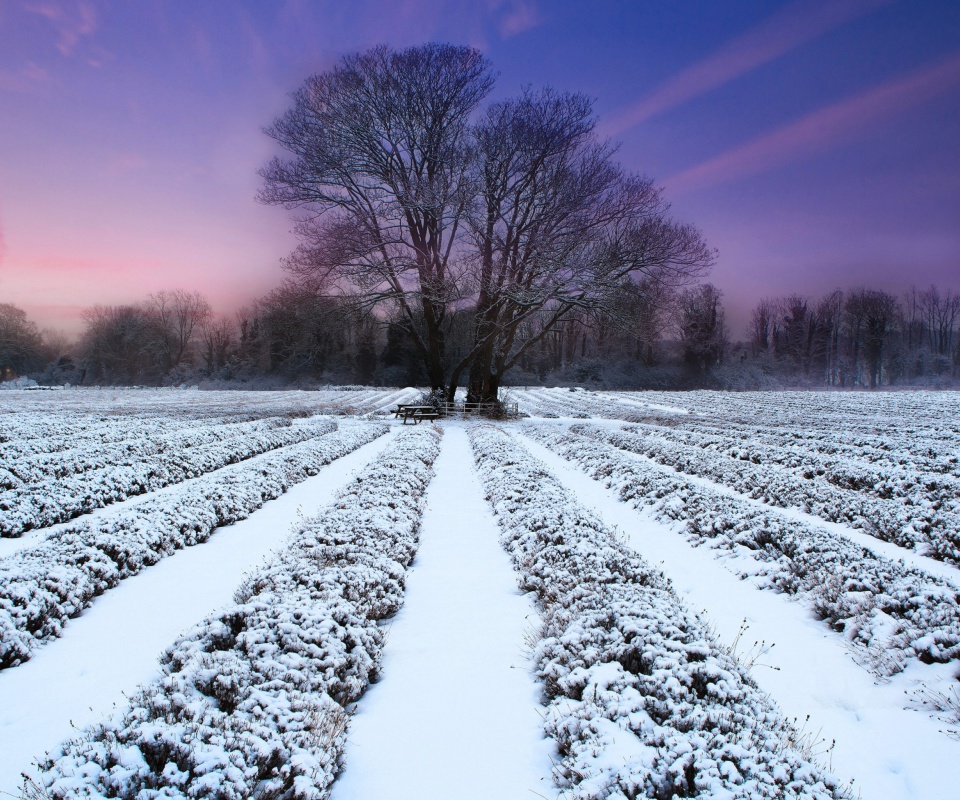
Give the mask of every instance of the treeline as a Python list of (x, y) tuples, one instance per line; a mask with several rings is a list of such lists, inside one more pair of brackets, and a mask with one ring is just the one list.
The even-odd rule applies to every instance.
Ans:
[[(543, 331), (549, 308), (525, 322), (524, 340), (537, 339), (507, 376), (508, 385), (573, 384), (612, 388), (685, 388), (872, 387), (906, 385), (951, 385), (960, 381), (960, 294), (933, 286), (898, 296), (872, 289), (832, 292), (818, 299), (795, 295), (761, 300), (753, 310), (745, 339), (731, 342), (720, 291), (710, 283), (677, 290), (651, 283), (627, 283), (610, 296), (602, 315), (586, 309)], [(427, 385), (428, 378), (402, 318), (382, 318), (351, 296), (330, 296), (310, 284), (288, 282), (230, 317), (216, 315), (203, 295), (178, 290), (154, 293), (141, 303), (90, 308), (84, 315), (84, 332), (76, 343), (38, 329), (18, 307), (0, 303), (0, 370), (5, 380), (26, 374), (45, 384), (104, 385), (178, 385), (182, 383), (250, 387), (310, 386), (322, 384)], [(447, 358), (453, 363), (470, 349), (474, 309), (460, 309), (446, 321)]]
[(884, 385), (944, 382), (960, 378), (960, 294), (932, 286), (924, 290), (913, 288), (900, 297), (881, 291), (863, 288), (845, 292), (837, 290), (816, 300), (795, 295), (761, 301), (752, 312), (748, 343), (740, 358), (759, 360), (768, 370), (793, 382), (817, 386), (867, 386), (873, 388)]

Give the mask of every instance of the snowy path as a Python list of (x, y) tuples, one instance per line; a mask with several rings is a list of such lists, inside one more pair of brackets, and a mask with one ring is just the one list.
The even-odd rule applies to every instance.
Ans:
[(483, 497), (466, 434), (461, 426), (448, 424), (427, 498), (419, 551), (408, 581), (405, 604), (393, 622), (384, 653), (383, 679), (360, 700), (347, 745), (345, 770), (334, 786), (333, 800), (456, 798), (460, 800), (521, 800), (556, 796), (550, 776), (552, 744), (542, 735), (538, 686), (530, 673), (523, 642), (533, 608), (517, 589), (515, 574), (498, 541), (499, 531)]
[(71, 724), (81, 727), (94, 723), (140, 684), (157, 675), (157, 657), (178, 635), (212, 611), (230, 601), (243, 576), (284, 543), (301, 514), (310, 517), (330, 502), (352, 473), (377, 457), (396, 434), (395, 430), (324, 467), (319, 474), (295, 486), (278, 499), (269, 502), (245, 520), (220, 530), (207, 542), (180, 551), (121, 584), (68, 625), (61, 638), (39, 648), (29, 662), (0, 673), (0, 797), (5, 792), (19, 796), (20, 773), (28, 769), (33, 760), (74, 734)]
[(960, 743), (939, 732), (941, 726), (922, 712), (904, 709), (904, 691), (912, 689), (916, 680), (932, 672), (944, 675), (949, 666), (927, 667), (917, 663), (886, 685), (877, 685), (870, 674), (852, 661), (841, 636), (828, 631), (803, 606), (773, 592), (762, 591), (731, 573), (709, 547), (692, 547), (681, 534), (653, 519), (650, 515), (619, 502), (615, 494), (533, 440), (523, 436), (523, 442), (585, 506), (625, 533), (631, 546), (670, 577), (680, 597), (717, 627), (718, 640), (732, 644), (745, 618), (749, 626), (739, 650), (744, 653), (755, 640), (775, 645), (752, 671), (756, 682), (776, 700), (788, 717), (802, 721), (810, 715), (804, 730), (825, 741), (837, 740), (831, 756), (832, 769), (842, 781), (854, 780), (854, 791), (861, 791), (866, 800), (924, 800), (936, 797), (954, 797), (960, 776)]

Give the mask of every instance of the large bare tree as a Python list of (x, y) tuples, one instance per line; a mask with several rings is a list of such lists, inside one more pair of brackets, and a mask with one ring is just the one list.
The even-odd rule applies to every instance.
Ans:
[(347, 56), (332, 70), (309, 78), (293, 95), (293, 107), (265, 131), (293, 156), (274, 159), (261, 173), (266, 182), (260, 199), (304, 211), (297, 229), (304, 242), (286, 265), (296, 274), (343, 279), (371, 304), (387, 301), (396, 306), (424, 362), (433, 388), (444, 387), (446, 374), (444, 343), (446, 317), (458, 291), (457, 240), (473, 192), (470, 183), (470, 116), (494, 85), (488, 62), (478, 51), (464, 47), (433, 44), (397, 52), (385, 47)]
[[(341, 284), (367, 304), (392, 303), (422, 357), (431, 386), (451, 399), (463, 374), (469, 375), (469, 400), (496, 401), (502, 376), (535, 342), (575, 314), (595, 314), (615, 308), (610, 299), (629, 280), (681, 285), (704, 273), (714, 258), (696, 229), (671, 221), (661, 191), (648, 179), (629, 174), (613, 161), (613, 147), (596, 139), (591, 101), (578, 94), (526, 90), (518, 98), (493, 104), (481, 115), (477, 109), (494, 84), (486, 58), (470, 48), (430, 44), (397, 52), (385, 47), (345, 57), (335, 69), (312, 77), (293, 95), (293, 107), (266, 130), (291, 156), (274, 159), (264, 170), (261, 200), (301, 211), (297, 230), (303, 241), (285, 266), (296, 275)], [(446, 351), (446, 337), (454, 319), (468, 311), (474, 328), (467, 347), (454, 357)]]
[[(469, 220), (474, 246), (472, 258), (476, 316), (474, 348), (454, 367), (450, 390), (459, 380), (459, 370), (469, 367), (468, 399), (480, 402), (496, 399), (503, 375), (541, 337), (576, 312), (613, 313), (626, 278), (661, 284), (682, 284), (702, 274), (714, 257), (694, 228), (670, 221), (661, 191), (648, 179), (627, 173), (612, 160), (613, 147), (596, 139), (591, 101), (585, 96), (546, 89), (538, 92), (527, 90), (518, 98), (492, 105), (475, 128), (477, 193)], [(535, 314), (545, 320), (533, 335), (523, 336), (530, 328), (524, 323)]]

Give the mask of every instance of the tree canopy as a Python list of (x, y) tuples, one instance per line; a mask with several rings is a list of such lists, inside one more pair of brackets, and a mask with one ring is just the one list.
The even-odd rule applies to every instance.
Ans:
[[(625, 289), (685, 284), (703, 275), (714, 259), (697, 228), (672, 220), (661, 190), (648, 178), (630, 173), (613, 160), (615, 148), (597, 137), (591, 99), (575, 93), (526, 89), (517, 97), (480, 107), (495, 84), (489, 61), (475, 49), (444, 44), (429, 44), (396, 51), (384, 46), (344, 57), (334, 69), (311, 77), (292, 95), (293, 106), (265, 130), (286, 152), (264, 167), (261, 200), (298, 210), (299, 246), (284, 264), (294, 275), (347, 291), (367, 306), (389, 305), (392, 319), (399, 319), (423, 361), (430, 385), (451, 399), (462, 376), (467, 374), (471, 401), (496, 400), (502, 376), (531, 345), (573, 314), (608, 315), (629, 305), (616, 300)], [(472, 334), (465, 352), (447, 353), (449, 328), (464, 311), (470, 314)]]

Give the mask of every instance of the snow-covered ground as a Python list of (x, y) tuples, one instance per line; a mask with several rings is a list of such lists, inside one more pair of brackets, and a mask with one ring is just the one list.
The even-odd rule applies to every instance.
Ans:
[(408, 583), (405, 605), (390, 625), (381, 680), (366, 693), (354, 718), (346, 752), (346, 769), (334, 787), (333, 800), (362, 800), (387, 797), (397, 800), (454, 797), (464, 800), (515, 800), (555, 796), (550, 774), (553, 745), (542, 732), (538, 687), (530, 674), (530, 660), (523, 643), (536, 622), (535, 610), (516, 587), (516, 580), (475, 473), (465, 431), (456, 423), (446, 428), (441, 453), (434, 465), (437, 475), (428, 491), (420, 547)]
[[(344, 769), (331, 788), (334, 800), (374, 797), (606, 797), (603, 780), (677, 780), (697, 795), (738, 787), (736, 763), (764, 786), (782, 756), (796, 778), (783, 796), (914, 800), (954, 797), (960, 784), (960, 491), (960, 393), (615, 393), (562, 389), (511, 390), (529, 420), (499, 424), (522, 457), (540, 459), (543, 487), (489, 485), (466, 438), (474, 423), (446, 419), (425, 495), (419, 478), (406, 488), (418, 498), (399, 511), (381, 487), (398, 464), (384, 457), (404, 428), (385, 413), (396, 403), (416, 399), (418, 390), (359, 388), (307, 392), (204, 392), (177, 390), (9, 391), (0, 396), (0, 483), (4, 513), (12, 519), (66, 519), (77, 511), (57, 511), (57, 488), (124, 480), (122, 491), (75, 504), (84, 516), (0, 539), (0, 651), (19, 625), (40, 641), (29, 660), (0, 671), (0, 792), (18, 796), (20, 774), (47, 751), (131, 702), (137, 686), (161, 679), (157, 656), (184, 632), (233, 602), (237, 587), (314, 514), (349, 521), (350, 510), (327, 505), (347, 486), (349, 503), (370, 507), (369, 528), (344, 545), (346, 577), (372, 531), (404, 528), (395, 552), (412, 552), (411, 529), (419, 518), (419, 552), (405, 576), (391, 554), (374, 556), (389, 585), (389, 620), (372, 611), (363, 626), (388, 633), (370, 688), (351, 695), (349, 729), (319, 745), (325, 788), (343, 757)], [(688, 662), (670, 662), (680, 681), (699, 674), (703, 651), (729, 675), (664, 723), (634, 690), (650, 677), (630, 658), (582, 652), (589, 665), (562, 661), (593, 634), (584, 630), (562, 645), (537, 638), (563, 627), (565, 602), (585, 619), (600, 619), (591, 603), (609, 595), (622, 611), (633, 582), (658, 584), (630, 554), (663, 571), (675, 594), (656, 611), (698, 641)], [(219, 492), (266, 464), (286, 477), (264, 474), (262, 483), (280, 486), (246, 501), (250, 516), (201, 536), (185, 521), (184, 541), (170, 546), (158, 539), (179, 499)], [(10, 565), (44, 540), (80, 541), (72, 532), (110, 529), (101, 544), (85, 532), (81, 551), (63, 550), (63, 566), (52, 561), (43, 599), (18, 595)], [(288, 472), (325, 438), (387, 423), (392, 431), (312, 472)], [(541, 554), (505, 516), (520, 508), (533, 531), (618, 530), (618, 539), (554, 541)], [(745, 692), (747, 713), (718, 739), (711, 730), (727, 693)], [(23, 614), (24, 608), (57, 602), (77, 611), (65, 624)], [(721, 750), (730, 742), (782, 742), (753, 760)], [(593, 563), (602, 571), (617, 562), (616, 590), (585, 588), (603, 576), (576, 572)], [(197, 472), (160, 470), (157, 464), (182, 464), (177, 448), (237, 456), (189, 454)], [(381, 463), (379, 495), (348, 478)], [(685, 745), (707, 748), (676, 767), (654, 763), (666, 753), (681, 754)], [(604, 724), (576, 692), (580, 680), (609, 715)], [(773, 704), (759, 698), (733, 674), (744, 666)], [(66, 567), (102, 577), (103, 584), (84, 590)], [(134, 540), (151, 542), (159, 555), (133, 562)], [(569, 520), (553, 517), (558, 490), (569, 504)], [(568, 699), (555, 695), (562, 663)], [(571, 764), (593, 776), (578, 785)], [(567, 789), (552, 785), (563, 764)], [(667, 711), (677, 684), (658, 700)], [(579, 507), (596, 515), (581, 526)], [(112, 579), (114, 558), (124, 579)]]
[(63, 637), (38, 649), (31, 660), (15, 668), (0, 671), (0, 792), (17, 796), (21, 772), (30, 772), (32, 762), (87, 725), (93, 724), (132, 694), (136, 687), (158, 675), (158, 656), (179, 634), (214, 610), (228, 603), (245, 575), (262, 564), (271, 553), (283, 544), (301, 519), (319, 512), (356, 471), (377, 458), (393, 437), (388, 435), (360, 448), (295, 487), (244, 520), (221, 530), (205, 544), (183, 550), (127, 581), (115, 592), (104, 597), (66, 627)]
[(751, 671), (755, 680), (809, 736), (810, 742), (840, 779), (862, 792), (863, 797), (901, 800), (951, 796), (960, 781), (960, 742), (943, 734), (940, 722), (905, 706), (908, 693), (915, 691), (922, 672), (932, 669), (919, 664), (890, 680), (880, 681), (850, 658), (843, 636), (829, 631), (802, 606), (742, 579), (708, 547), (693, 547), (678, 531), (619, 501), (615, 494), (539, 444), (526, 438), (523, 443), (554, 472), (572, 494), (625, 535), (631, 547), (664, 570), (680, 596), (716, 629), (719, 641), (736, 645), (743, 660), (756, 662)]

